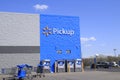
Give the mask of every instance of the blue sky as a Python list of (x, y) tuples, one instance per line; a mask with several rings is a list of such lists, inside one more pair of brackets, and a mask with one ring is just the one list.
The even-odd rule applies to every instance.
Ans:
[(81, 42), (83, 58), (84, 57), (94, 56), (95, 54), (114, 55), (114, 53), (113, 49), (117, 49), (115, 53), (120, 54), (120, 36), (119, 38), (120, 32), (120, 0), (0, 0), (0, 12), (17, 12), (21, 13), (44, 14), (63, 15), (74, 16), (79, 16), (80, 18), (81, 37)]

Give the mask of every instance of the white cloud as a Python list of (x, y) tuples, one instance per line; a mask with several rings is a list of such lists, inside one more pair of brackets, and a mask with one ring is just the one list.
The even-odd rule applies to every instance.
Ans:
[(85, 44), (84, 46), (87, 47), (91, 47), (93, 45), (89, 44)]
[(105, 57), (110, 56), (114, 56), (114, 54), (112, 53), (95, 53), (99, 55), (98, 57)]
[(100, 44), (100, 46), (105, 47), (107, 45), (104, 43), (102, 44)]
[(41, 4), (43, 5), (37, 4), (33, 6), (36, 10), (43, 10), (48, 9), (48, 6), (43, 4)]
[(96, 38), (94, 37), (86, 38), (88, 37), (81, 37), (81, 41), (83, 42), (92, 41), (96, 41)]

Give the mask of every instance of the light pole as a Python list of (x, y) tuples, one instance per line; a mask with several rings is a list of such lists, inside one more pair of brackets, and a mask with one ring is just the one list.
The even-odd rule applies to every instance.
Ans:
[(113, 49), (115, 57), (116, 57), (116, 50), (118, 49)]
[(97, 57), (100, 55), (98, 54), (95, 55), (96, 59), (96, 64), (97, 62)]
[(100, 54), (96, 54), (94, 59), (95, 67), (95, 71), (96, 69), (97, 65), (96, 67), (97, 63), (97, 58), (99, 55)]

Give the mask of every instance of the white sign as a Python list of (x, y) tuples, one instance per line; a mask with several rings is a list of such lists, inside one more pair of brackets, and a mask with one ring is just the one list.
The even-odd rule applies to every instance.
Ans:
[(57, 28), (50, 28), (47, 27), (43, 28), (43, 34), (47, 36), (51, 34), (66, 35), (70, 35), (70, 36), (74, 35), (74, 30), (70, 29), (66, 29), (62, 28), (61, 29)]
[(64, 34), (62, 35), (68, 35), (72, 36), (74, 34), (74, 30), (67, 30), (63, 28), (62, 29), (54, 28), (53, 29), (53, 34), (62, 34), (60, 35)]

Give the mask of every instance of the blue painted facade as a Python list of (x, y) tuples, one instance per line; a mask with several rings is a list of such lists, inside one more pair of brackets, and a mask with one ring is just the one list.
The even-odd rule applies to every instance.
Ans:
[(51, 63), (51, 71), (55, 72), (54, 71), (54, 64), (55, 60), (64, 59), (81, 59), (81, 51), (80, 36), (80, 32), (79, 17), (67, 16), (48, 15), (40, 15), (40, 60), (49, 59), (50, 59)]

